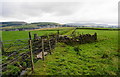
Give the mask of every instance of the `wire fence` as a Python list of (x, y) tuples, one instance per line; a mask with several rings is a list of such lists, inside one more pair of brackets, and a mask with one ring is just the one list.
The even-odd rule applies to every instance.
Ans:
[[(23, 39), (11, 40), (1, 41), (2, 43), (2, 64), (0, 64), (2, 66), (2, 70), (5, 71), (6, 70), (8, 65), (12, 64), (13, 65), (17, 63), (15, 62), (21, 62), (22, 64), (25, 60), (28, 64), (28, 60), (30, 62), (31, 59), (30, 56), (31, 58), (30, 53), (30, 47), (29, 40), (30, 38), (27, 38)], [(35, 54), (37, 53), (35, 52), (42, 52), (37, 50), (35, 51), (34, 49), (33, 54), (33, 56), (36, 56)], [(34, 45), (33, 44), (36, 44), (40, 42), (38, 41), (37, 41), (33, 43), (33, 40), (32, 42), (33, 47), (31, 48), (34, 48)], [(31, 36), (31, 40), (32, 39), (35, 39), (33, 38)], [(40, 51), (40, 48), (39, 49)], [(34, 58), (35, 60), (35, 57)]]
[[(2, 62), (4, 63), (0, 64), (0, 66), (1, 64), (3, 68), (2, 69), (3, 71), (7, 70), (7, 65), (12, 64), (12, 65), (16, 65), (16, 62), (20, 62), (21, 63), (26, 62), (28, 66), (25, 67), (32, 66), (31, 61), (32, 58), (31, 57), (30, 41), (30, 36), (29, 38), (21, 39), (14, 40), (10, 40), (2, 41), (3, 46), (2, 47), (2, 53), (3, 57)], [(33, 58), (34, 62), (38, 60), (38, 58), (44, 59), (45, 52), (50, 53), (51, 55), (51, 50), (55, 48), (55, 46), (58, 41), (59, 35), (61, 35), (70, 31), (71, 30), (75, 31), (71, 33), (73, 33), (76, 31), (72, 29), (68, 29), (70, 30), (66, 30), (60, 31), (58, 30), (57, 34), (53, 34), (46, 36), (42, 36), (36, 37), (39, 39), (36, 39), (35, 35), (33, 38), (31, 36), (32, 48)], [(40, 54), (42, 52), (41, 56), (37, 57), (37, 54)], [(21, 65), (22, 67), (22, 64)]]

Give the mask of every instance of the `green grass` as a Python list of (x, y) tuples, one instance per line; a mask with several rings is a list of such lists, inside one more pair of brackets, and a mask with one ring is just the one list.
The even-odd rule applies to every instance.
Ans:
[[(1, 58), (3, 59), (2, 62), (3, 64), (7, 62), (12, 59), (16, 58), (18, 55), (19, 54), (26, 53), (24, 52), (29, 52), (29, 49), (26, 49), (21, 51), (18, 49), (22, 49), (26, 47), (27, 45), (28, 47), (28, 34), (30, 31), (32, 35), (32, 39), (34, 34), (38, 34), (38, 36), (47, 35), (52, 34), (50, 33), (55, 34), (57, 33), (57, 30), (60, 30), (60, 33), (64, 33), (69, 32), (70, 29), (70, 31), (74, 28), (55, 28), (51, 29), (42, 30), (28, 31), (4, 31), (0, 32), (0, 35), (2, 35), (2, 38), (5, 52), (13, 52), (14, 51), (19, 53), (10, 57), (9, 58), (8, 57), (9, 56), (4, 55), (3, 54)], [(12, 73), (11, 74), (13, 73), (16, 74), (20, 71), (18, 71), (14, 70), (14, 68), (12, 69), (11, 67), (10, 69), (8, 68), (7, 71), (3, 71), (3, 74), (6, 74), (4, 75)], [(16, 68), (16, 66), (8, 64), (8, 66), (10, 65), (11, 66)], [(23, 43), (20, 41), (17, 40), (19, 39), (21, 40), (25, 43)], [(13, 46), (9, 48), (10, 44), (14, 45)], [(5, 58), (8, 58), (7, 61)], [(20, 70), (20, 68), (18, 69)], [(21, 44), (23, 45), (20, 45)]]
[[(6, 40), (13, 40), (22, 39), (29, 38), (28, 33), (30, 32), (28, 31), (3, 31), (2, 34), (3, 41)], [(40, 36), (46, 34), (52, 33), (56, 33), (56, 31), (30, 31), (32, 35), (32, 38), (34, 33), (35, 35), (35, 33), (39, 35)]]
[[(15, 45), (18, 44), (22, 44), (18, 41), (16, 41), (20, 39), (21, 40), (27, 44), (24, 45), (27, 45), (28, 44), (29, 34), (30, 31), (33, 39), (34, 35), (34, 34), (38, 34), (38, 36), (46, 35), (53, 34), (57, 34), (57, 30), (60, 30), (60, 33), (66, 33), (66, 30), (68, 33), (69, 30), (73, 31), (70, 29), (74, 29), (73, 28), (69, 28), (64, 27), (60, 28), (56, 28), (43, 30), (27, 31), (4, 31), (0, 32), (0, 33), (2, 36), (3, 43), (4, 45), (4, 49), (7, 50), (10, 45), (11, 44)], [(11, 53), (12, 50), (15, 50), (21, 46), (13, 46), (9, 49)], [(5, 44), (5, 43), (9, 43), (10, 44)], [(23, 48), (23, 46), (20, 47)], [(13, 43), (16, 42), (18, 43)]]
[[(49, 55), (49, 54), (45, 57), (45, 61), (40, 60), (35, 63), (35, 68), (34, 73), (32, 73), (32, 75), (116, 75), (120, 72), (118, 69), (118, 64), (119, 64), (118, 60), (120, 57), (120, 55), (118, 49), (118, 31), (100, 30), (79, 29), (78, 29), (76, 30), (76, 34), (85, 34), (90, 33), (88, 34), (93, 34), (96, 32), (98, 36), (98, 41), (93, 43), (81, 44), (81, 45), (79, 44), (67, 45), (63, 43), (58, 43), (55, 49), (53, 50), (52, 51), (52, 55)], [(30, 31), (3, 31), (2, 34), (3, 41), (11, 40), (23, 39), (28, 38), (28, 32)], [(59, 30), (57, 29), (53, 29), (51, 30), (47, 30), (31, 31), (33, 38), (33, 34), (38, 34), (39, 36), (43, 35), (47, 35), (53, 33), (54, 33), (58, 32), (53, 30)], [(63, 31), (63, 35), (69, 35), (71, 34), (73, 30), (70, 30), (73, 28), (68, 28), (70, 29), (65, 28), (61, 28), (60, 30), (61, 34)], [(20, 48), (17, 46), (12, 48), (11, 51), (14, 49)], [(31, 75), (31, 72), (27, 71), (29, 72), (27, 74)], [(10, 42), (12, 43), (14, 41)], [(66, 31), (67, 29), (68, 31)]]
[[(35, 68), (34, 73), (32, 73), (32, 75), (115, 75), (119, 74), (120, 71), (118, 69), (118, 60), (120, 57), (120, 55), (118, 49), (118, 31), (97, 30), (79, 29), (75, 32), (79, 34), (80, 33), (86, 34), (87, 33), (94, 34), (96, 32), (98, 36), (98, 41), (93, 43), (83, 44), (71, 45), (67, 45), (63, 43), (58, 43), (56, 48), (53, 51), (52, 49), (53, 54), (52, 55), (48, 55), (45, 57), (45, 61), (39, 60), (39, 61), (35, 63)], [(27, 74), (31, 74), (29, 71)]]
[(56, 33), (58, 32), (54, 30), (60, 30), (60, 33), (66, 31), (67, 30), (74, 29), (72, 28), (56, 28), (48, 30), (43, 30), (29, 31), (2, 31), (2, 37), (3, 41), (12, 40), (22, 39), (29, 38), (29, 34), (27, 33), (31, 32), (33, 38), (34, 34), (38, 34), (38, 36), (47, 35), (51, 34), (52, 33)]
[[(28, 44), (29, 34), (28, 36), (29, 31), (3, 31), (2, 34), (2, 39), (3, 37), (2, 41), (3, 39), (4, 50), (7, 52), (15, 51), (23, 48), (29, 45)], [(45, 35), (47, 35), (51, 33), (57, 33), (57, 31), (30, 31), (32, 35), (32, 39), (34, 35), (34, 34), (38, 34), (38, 36)], [(21, 39), (24, 43), (18, 41), (16, 40)], [(13, 45), (13, 46), (9, 48), (10, 44)], [(17, 45), (19, 44), (23, 44), (21, 46)]]

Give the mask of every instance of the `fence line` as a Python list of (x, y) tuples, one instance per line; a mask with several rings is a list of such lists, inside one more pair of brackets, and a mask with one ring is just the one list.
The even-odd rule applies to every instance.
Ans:
[[(23, 45), (28, 45), (26, 47), (23, 48), (18, 50), (17, 50), (17, 52), (10, 53), (10, 55), (8, 55), (9, 56), (3, 59), (3, 60), (7, 60), (5, 61), (6, 63), (2, 64), (3, 67), (3, 70), (4, 70), (4, 68), (6, 68), (7, 64), (13, 64), (15, 61), (19, 61), (19, 59), (21, 59), (22, 57), (25, 57), (25, 54), (27, 57), (26, 59), (22, 59), (22, 61), (26, 60), (26, 59), (30, 58), (29, 56), (31, 53), (27, 50), (26, 53), (19, 53), (19, 51), (26, 50), (26, 49), (29, 49), (29, 46), (28, 46), (31, 43), (27, 40), (30, 39), (30, 38), (25, 38), (25, 39), (17, 39), (17, 40), (7, 40), (7, 41), (2, 41), (5, 46), (10, 45), (7, 47), (6, 51), (8, 51), (10, 48), (14, 46), (23, 46)], [(31, 42), (32, 44), (38, 43), (39, 41), (37, 42), (33, 42), (32, 39), (34, 39), (34, 38), (31, 38)], [(10, 57), (16, 56), (14, 57), (14, 59), (11, 60), (8, 60)], [(33, 63), (33, 58), (30, 59), (32, 60), (31, 62)], [(52, 46), (48, 48), (50, 48), (50, 50), (52, 49)], [(49, 46), (51, 44), (51, 42), (49, 42)], [(32, 53), (35, 55), (35, 52)], [(30, 49), (32, 49), (32, 47), (30, 47)], [(32, 68), (34, 68), (32, 64)], [(6, 52), (4, 54), (9, 52)], [(19, 45), (18, 43), (20, 43)], [(45, 48), (45, 47), (42, 47)], [(13, 42), (11, 43), (11, 42)], [(24, 55), (22, 56), (22, 55)], [(10, 42), (10, 43), (9, 42)], [(43, 45), (42, 45), (43, 46)], [(34, 46), (33, 47), (34, 47)], [(27, 52), (28, 51), (28, 52)], [(44, 56), (44, 55), (43, 55)], [(32, 56), (31, 56), (32, 57)], [(7, 61), (8, 60), (8, 61)]]

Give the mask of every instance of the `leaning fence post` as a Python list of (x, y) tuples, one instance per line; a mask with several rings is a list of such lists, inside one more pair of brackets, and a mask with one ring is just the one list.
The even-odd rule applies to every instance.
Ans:
[(29, 31), (29, 47), (31, 60), (32, 69), (31, 67), (32, 71), (34, 71), (34, 63), (33, 59), (32, 46), (32, 42), (31, 37), (31, 33)]
[(44, 61), (44, 39), (42, 37), (42, 58)]

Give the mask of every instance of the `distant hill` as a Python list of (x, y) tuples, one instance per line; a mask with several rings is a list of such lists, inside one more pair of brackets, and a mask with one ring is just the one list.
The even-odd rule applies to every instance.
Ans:
[(13, 22), (0, 22), (0, 26), (4, 27), (11, 26), (18, 26), (28, 24), (25, 22), (21, 22), (15, 21)]
[(34, 23), (30, 23), (32, 24), (36, 24), (38, 26), (49, 26), (47, 25), (51, 26), (55, 26), (56, 24), (56, 26), (61, 24), (53, 22), (36, 22)]
[(108, 26), (108, 24), (102, 24), (90, 23), (68, 23), (65, 25), (69, 25), (82, 26)]
[(117, 26), (110, 25), (106, 24), (102, 24), (90, 23), (80, 23), (82, 22), (78, 23), (71, 23), (63, 24), (52, 22), (38, 22), (30, 23), (19, 21), (13, 21), (11, 22), (0, 22), (0, 30), (5, 31), (15, 31), (20, 30), (18, 31), (25, 30), (37, 29), (44, 28), (48, 28), (63, 27), (84, 27), (99, 28), (117, 28)]
[(61, 25), (61, 24), (53, 22), (36, 22), (32, 23), (20, 22), (0, 22), (0, 30), (7, 31), (11, 31), (24, 30), (38, 29), (41, 28), (48, 28), (57, 27)]
[(103, 27), (107, 28), (105, 27), (110, 28), (117, 28), (117, 25), (113, 25), (103, 24), (91, 23), (68, 23), (63, 25), (67, 25), (80, 27), (92, 27), (105, 28)]

